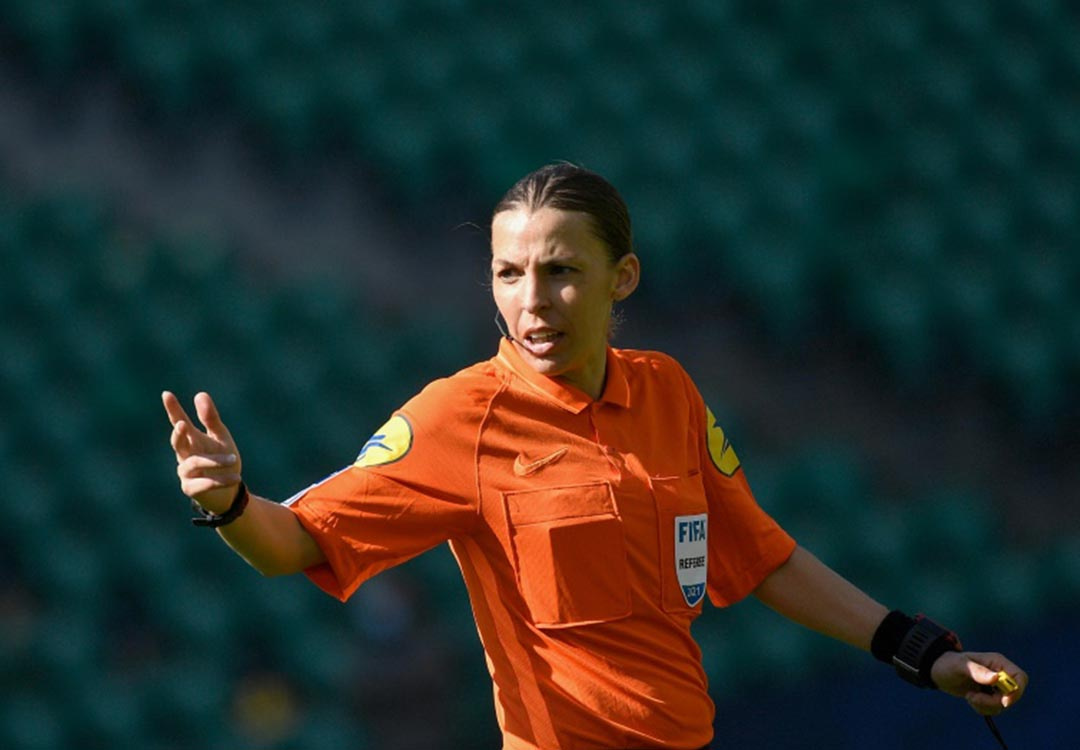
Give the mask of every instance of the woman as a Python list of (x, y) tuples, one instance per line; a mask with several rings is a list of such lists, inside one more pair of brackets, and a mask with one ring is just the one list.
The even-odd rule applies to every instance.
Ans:
[[(690, 623), (700, 614), (705, 593), (721, 607), (752, 594), (790, 619), (895, 663), (904, 678), (963, 697), (981, 714), (995, 714), (1020, 699), (1028, 677), (1002, 655), (963, 653), (949, 632), (884, 608), (802, 549), (755, 503), (736, 455), (688, 376), (673, 359), (658, 353), (612, 349), (609, 344), (613, 305), (631, 295), (641, 278), (626, 206), (615, 189), (600, 176), (572, 165), (557, 163), (521, 179), (495, 208), (492, 224), (493, 297), (506, 326), (497, 356), (431, 384), (399, 410), (364, 446), (355, 463), (281, 504), (247, 494), (238, 450), (208, 394), (197, 394), (194, 404), (205, 431), (197, 429), (172, 393), (163, 393), (183, 492), (204, 508), (205, 519), (244, 558), (267, 576), (304, 572), (322, 589), (343, 600), (378, 572), (448, 540), (463, 572), (494, 684), (496, 711), (506, 748), (703, 748), (712, 741), (714, 711)], [(1000, 669), (1019, 684), (1009, 695), (980, 689), (998, 682)]]

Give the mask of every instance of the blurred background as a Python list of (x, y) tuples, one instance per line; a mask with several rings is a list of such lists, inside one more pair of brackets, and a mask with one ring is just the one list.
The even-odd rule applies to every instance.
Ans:
[[(458, 571), (444, 546), (374, 580), (343, 606), (301, 579), (262, 580), (210, 533), (189, 527), (158, 394), (212, 392), (240, 445), (251, 488), (279, 500), (351, 461), (374, 428), (426, 382), (492, 355), (498, 342), (485, 275), (490, 207), (520, 175), (562, 158), (604, 173), (630, 203), (645, 282), (626, 306), (616, 345), (665, 350), (684, 362), (734, 442), (760, 502), (808, 548), (891, 606), (928, 613), (963, 633), (968, 648), (1004, 650), (1032, 674), (1028, 699), (998, 723), (1015, 748), (1073, 747), (1080, 729), (1070, 672), (1080, 660), (1080, 440), (1080, 15), (1073, 4), (1051, 0), (838, 3), (800, 0), (566, 1), (8, 0), (0, 5), (0, 453), (6, 499), (0, 531), (0, 748), (444, 749), (498, 747), (489, 681)], [(912, 689), (867, 656), (804, 631), (750, 601), (724, 611), (708, 609), (695, 626), (711, 681), (722, 748), (994, 748), (992, 737), (962, 702)]]

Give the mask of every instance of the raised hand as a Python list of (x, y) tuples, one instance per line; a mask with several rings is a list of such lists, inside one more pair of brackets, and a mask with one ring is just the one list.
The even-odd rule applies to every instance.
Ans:
[(242, 462), (234, 440), (223, 422), (215, 405), (208, 393), (200, 392), (194, 398), (196, 413), (204, 429), (196, 427), (173, 392), (165, 391), (162, 395), (163, 404), (173, 429), (170, 441), (177, 460), (177, 470), (182, 492), (210, 512), (220, 514), (228, 509), (236, 495), (242, 475)]

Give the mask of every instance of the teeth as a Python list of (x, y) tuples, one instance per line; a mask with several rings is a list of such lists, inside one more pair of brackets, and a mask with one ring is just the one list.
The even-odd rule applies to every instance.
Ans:
[(553, 340), (560, 335), (556, 332), (546, 332), (544, 333), (531, 334), (527, 337), (529, 341), (536, 343), (545, 343)]

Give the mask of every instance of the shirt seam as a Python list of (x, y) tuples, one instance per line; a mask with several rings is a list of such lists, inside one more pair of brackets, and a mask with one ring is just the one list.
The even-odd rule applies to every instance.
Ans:
[(477, 429), (474, 448), (474, 469), (476, 500), (475, 504), (477, 524), (483, 516), (483, 509), (484, 497), (480, 465), (481, 449), (483, 442), (483, 434), (487, 423), (492, 414), (496, 399), (509, 388), (510, 378), (505, 376), (500, 379), (500, 383), (490, 397)]

